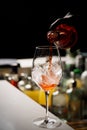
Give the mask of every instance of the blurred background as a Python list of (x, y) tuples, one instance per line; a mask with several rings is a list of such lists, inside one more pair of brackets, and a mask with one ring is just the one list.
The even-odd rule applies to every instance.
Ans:
[[(21, 91), (25, 92), (24, 93), (32, 98), (43, 106), (44, 106), (45, 99), (43, 93), (31, 79), (31, 72), (32, 60), (34, 53), (35, 47), (38, 45), (49, 45), (49, 42), (47, 40), (47, 33), (49, 29), (50, 24), (56, 20), (58, 18), (60, 18), (64, 16), (69, 12), (80, 15), (80, 18), (77, 24), (79, 24), (79, 36), (80, 40), (79, 41), (78, 46), (80, 50), (81, 51), (76, 54), (74, 52), (74, 55), (67, 51), (61, 50), (60, 50), (62, 58), (63, 65), (63, 69), (64, 75), (63, 73), (62, 85), (60, 82), (60, 86), (58, 86), (57, 90), (53, 91), (51, 96), (53, 100), (51, 100), (50, 105), (50, 111), (60, 118), (65, 120), (66, 121), (72, 122), (80, 120), (86, 120), (86, 124), (85, 122), (77, 122), (77, 125), (83, 126), (87, 125), (87, 55), (86, 30), (87, 26), (86, 19), (86, 9), (84, 1), (74, 0), (69, 0), (71, 1), (66, 0), (50, 1), (40, 0), (42, 1), (16, 0), (7, 1), (3, 0), (5, 1), (0, 1), (0, 79), (4, 79), (8, 81), (16, 87)], [(76, 128), (76, 123), (75, 125), (73, 128)], [(70, 82), (73, 80), (75, 82)]]
[[(50, 2), (52, 1), (48, 1), (48, 3), (44, 1), (39, 1), (41, 2), (35, 1), (21, 0), (22, 1), (17, 0), (15, 1), (0, 1), (0, 58), (15, 58), (19, 59), (26, 58), (32, 58), (34, 52), (35, 46), (45, 44), (49, 44), (47, 40), (47, 39), (46, 35), (50, 25), (53, 21), (60, 17), (62, 17), (68, 12), (76, 13), (81, 15), (81, 21), (78, 22), (84, 21), (82, 19), (84, 12), (82, 8), (84, 8), (81, 2), (79, 1), (69, 1), (65, 0), (57, 1)], [(83, 50), (81, 51), (86, 51), (87, 45), (83, 45), (87, 43), (85, 43), (85, 37), (83, 31), (81, 36), (82, 38), (82, 42), (79, 43), (80, 47)], [(66, 55), (65, 54), (64, 50), (61, 50), (61, 54), (64, 55)], [(85, 24), (82, 24), (80, 30), (84, 29), (83, 26)]]

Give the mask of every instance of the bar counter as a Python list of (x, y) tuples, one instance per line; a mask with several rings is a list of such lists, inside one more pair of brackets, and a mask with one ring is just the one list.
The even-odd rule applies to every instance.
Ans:
[[(33, 124), (33, 120), (38, 117), (44, 116), (45, 114), (45, 109), (39, 104), (32, 99), (30, 98), (22, 92), (8, 82), (9, 81), (4, 80), (0, 80), (0, 130), (44, 130), (44, 128), (40, 128), (34, 125)], [(57, 117), (51, 113), (49, 111), (49, 116), (56, 118), (60, 121), (61, 121), (62, 125), (59, 127), (53, 129), (55, 130), (75, 130), (72, 127), (67, 124), (63, 122)]]

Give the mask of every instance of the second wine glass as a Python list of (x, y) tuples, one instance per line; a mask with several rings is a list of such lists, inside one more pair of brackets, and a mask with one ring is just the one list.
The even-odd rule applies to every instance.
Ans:
[(40, 127), (47, 128), (52, 128), (59, 127), (61, 123), (57, 120), (50, 117), (49, 118), (48, 111), (48, 98), (50, 91), (57, 87), (57, 86), (60, 82), (62, 76), (62, 72), (61, 59), (60, 54), (58, 48), (57, 48), (54, 46), (40, 46), (36, 47), (36, 48), (33, 60), (32, 69), (31, 73), (32, 79), (38, 86), (39, 87), (43, 90), (44, 90), (46, 97), (46, 115), (44, 117), (40, 117), (36, 119), (35, 119), (33, 123), (38, 126)]

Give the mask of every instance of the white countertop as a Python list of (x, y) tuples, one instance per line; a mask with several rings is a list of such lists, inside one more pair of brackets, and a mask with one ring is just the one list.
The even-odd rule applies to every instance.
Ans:
[[(8, 82), (4, 80), (0, 80), (0, 130), (44, 130), (44, 128), (40, 128), (34, 125), (33, 124), (33, 120), (38, 117), (44, 116), (45, 114), (45, 109), (33, 100), (16, 88)], [(69, 126), (65, 123), (62, 122), (62, 125), (60, 127), (56, 128), (53, 129), (55, 130), (75, 130)], [(61, 119), (59, 119), (51, 113), (49, 111), (49, 116), (51, 116), (58, 119), (59, 120)]]

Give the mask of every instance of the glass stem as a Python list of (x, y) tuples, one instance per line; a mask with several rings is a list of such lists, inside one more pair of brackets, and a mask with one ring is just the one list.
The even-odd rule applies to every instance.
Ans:
[(48, 102), (49, 92), (47, 91), (45, 91), (46, 103), (46, 112), (45, 121), (48, 122)]

